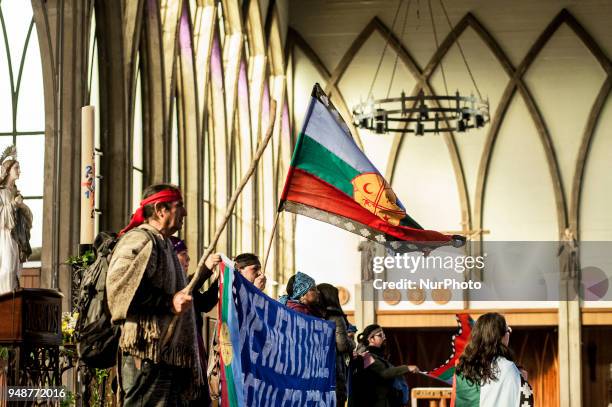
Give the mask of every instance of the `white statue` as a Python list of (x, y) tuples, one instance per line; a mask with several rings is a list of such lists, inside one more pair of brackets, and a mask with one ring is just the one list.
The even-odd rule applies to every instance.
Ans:
[(30, 231), (32, 224), (32, 213), (25, 203), (15, 184), (20, 175), (20, 167), (17, 159), (15, 146), (9, 146), (0, 157), (0, 294), (12, 291), (18, 287), (18, 276), (21, 271), (22, 263), (26, 261), (31, 253), (31, 248), (29, 243)]

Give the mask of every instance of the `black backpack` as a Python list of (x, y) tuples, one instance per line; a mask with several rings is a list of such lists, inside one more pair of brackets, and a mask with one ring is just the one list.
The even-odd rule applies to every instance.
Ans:
[[(77, 309), (79, 313), (75, 327), (78, 354), (81, 361), (91, 368), (110, 368), (116, 364), (120, 331), (120, 326), (112, 324), (110, 311), (108, 305), (106, 293), (106, 277), (113, 250), (119, 239), (115, 233), (101, 232), (96, 236), (93, 246), (95, 258), (94, 262), (85, 270), (81, 279)], [(132, 229), (144, 232), (155, 244), (155, 237), (149, 232), (143, 229)]]

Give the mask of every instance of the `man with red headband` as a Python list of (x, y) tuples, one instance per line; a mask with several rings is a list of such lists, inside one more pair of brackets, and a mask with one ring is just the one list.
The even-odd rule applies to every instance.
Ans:
[[(123, 229), (110, 261), (106, 282), (108, 301), (113, 323), (121, 324), (119, 374), (124, 406), (175, 406), (185, 404), (186, 400), (195, 399), (204, 382), (196, 339), (196, 326), (192, 297), (185, 290), (187, 281), (169, 237), (181, 228), (186, 214), (180, 190), (175, 186), (168, 184), (156, 184), (145, 189), (141, 203), (127, 227)], [(164, 343), (165, 334), (175, 315), (178, 319), (172, 337)]]

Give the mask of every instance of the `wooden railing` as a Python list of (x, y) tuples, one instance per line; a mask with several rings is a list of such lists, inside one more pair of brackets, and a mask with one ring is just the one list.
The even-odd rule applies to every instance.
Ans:
[(422, 387), (420, 388), (413, 388), (411, 391), (411, 407), (419, 407), (419, 400), (428, 401), (427, 407), (449, 407), (450, 403), (452, 388), (430, 387), (426, 388)]

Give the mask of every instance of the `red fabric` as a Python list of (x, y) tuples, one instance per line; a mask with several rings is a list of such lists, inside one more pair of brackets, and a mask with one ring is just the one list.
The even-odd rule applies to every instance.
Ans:
[(456, 314), (456, 318), (459, 325), (461, 333), (453, 336), (453, 346), (454, 352), (446, 363), (429, 372), (428, 375), (433, 377), (440, 378), (444, 373), (450, 369), (455, 369), (460, 357), (462, 354), (470, 339), (472, 329), (473, 321), (469, 313), (462, 313), (460, 314)]
[(349, 218), (386, 234), (405, 241), (428, 242), (449, 242), (453, 237), (436, 231), (416, 229), (404, 226), (396, 226), (386, 222), (360, 205), (337, 188), (315, 176), (298, 168), (293, 168), (289, 171), (292, 173), (291, 182), (286, 188), (284, 193), (287, 201), (291, 201), (313, 207), (331, 213)]
[(130, 223), (119, 233), (119, 237), (120, 236), (132, 229), (140, 225), (145, 222), (143, 209), (145, 205), (156, 203), (165, 203), (169, 202), (182, 201), (183, 199), (180, 191), (172, 189), (165, 189), (142, 200), (138, 209), (133, 213)]
[(290, 167), (288, 171), (285, 183), (281, 197), (280, 201), (282, 202), (286, 200), (290, 189), (292, 179), (294, 175), (295, 167), (291, 166)]
[(318, 317), (322, 317), (322, 315), (314, 308), (308, 305), (300, 303), (299, 301), (292, 300), (288, 300), (287, 304), (286, 305), (288, 308), (293, 310), (302, 314)]

